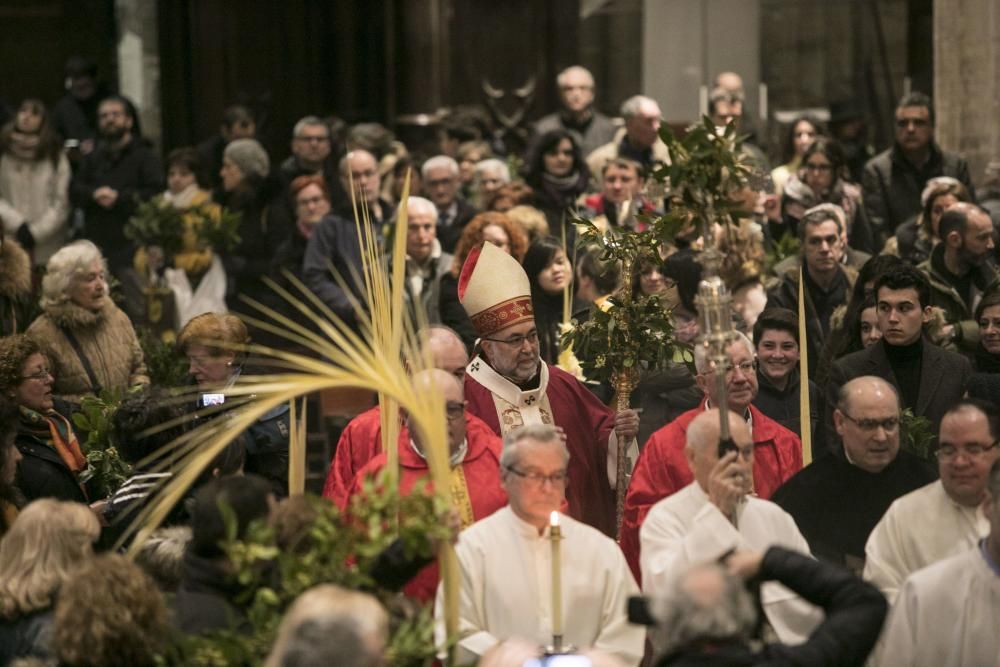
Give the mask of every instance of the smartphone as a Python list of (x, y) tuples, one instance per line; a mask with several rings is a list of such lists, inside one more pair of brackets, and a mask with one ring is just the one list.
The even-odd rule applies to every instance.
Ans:
[(554, 655), (548, 655), (538, 658), (532, 658), (527, 660), (523, 663), (523, 667), (592, 667), (592, 663), (591, 659), (583, 655), (571, 654), (558, 654)]
[(225, 400), (225, 394), (221, 393), (203, 393), (201, 396), (201, 402), (204, 407), (206, 407), (224, 404)]
[(720, 440), (718, 447), (718, 456), (721, 460), (728, 452), (737, 452), (738, 454), (739, 449), (731, 438)]

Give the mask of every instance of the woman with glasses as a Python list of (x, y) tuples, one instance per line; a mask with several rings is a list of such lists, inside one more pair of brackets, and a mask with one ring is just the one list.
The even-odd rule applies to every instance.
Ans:
[(62, 248), (50, 258), (42, 284), (41, 305), (43, 312), (28, 328), (26, 334), (49, 351), (54, 377), (52, 394), (71, 403), (79, 403), (84, 396), (98, 395), (104, 389), (124, 390), (136, 386), (149, 384), (143, 353), (131, 322), (109, 297), (106, 279), (107, 267), (100, 250), (91, 241), (77, 241)]
[(57, 135), (52, 127), (46, 107), (40, 100), (28, 99), (23, 102), (17, 112), (15, 119), (0, 131), (0, 218), (5, 232), (33, 256), (33, 265), (40, 271), (49, 259), (66, 241), (69, 200), (70, 165)]
[(79, 477), (86, 467), (79, 439), (70, 420), (71, 410), (69, 405), (53, 397), (54, 382), (49, 361), (35, 341), (23, 334), (0, 339), (0, 391), (17, 405), (15, 442), (21, 458), (17, 466), (16, 486), (28, 501), (44, 497), (87, 503), (87, 493)]
[(805, 150), (799, 170), (796, 175), (789, 177), (784, 189), (781, 208), (782, 218), (780, 225), (771, 225), (772, 236), (776, 239), (786, 234), (797, 235), (798, 223), (805, 211), (824, 202), (839, 205), (845, 212), (847, 241), (851, 248), (869, 253), (874, 251), (871, 229), (862, 205), (860, 187), (845, 180), (847, 173), (845, 159), (839, 145), (834, 141), (821, 136)]
[(553, 130), (542, 135), (527, 157), (524, 177), (526, 183), (535, 190), (535, 204), (545, 215), (550, 229), (554, 235), (561, 238), (564, 233), (567, 248), (575, 247), (576, 230), (570, 220), (577, 210), (577, 201), (590, 187), (590, 173), (579, 147), (572, 135), (567, 130)]

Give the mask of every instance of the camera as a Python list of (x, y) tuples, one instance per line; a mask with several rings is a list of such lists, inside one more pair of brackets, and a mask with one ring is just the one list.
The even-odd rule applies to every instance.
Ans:
[(225, 394), (221, 393), (203, 393), (201, 396), (201, 402), (202, 406), (207, 407), (224, 404), (225, 402)]

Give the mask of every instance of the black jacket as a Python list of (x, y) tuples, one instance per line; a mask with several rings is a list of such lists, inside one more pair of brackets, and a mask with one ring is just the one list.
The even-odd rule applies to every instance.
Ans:
[(14, 659), (31, 657), (45, 659), (51, 657), (51, 643), (53, 620), (53, 610), (49, 608), (10, 620), (0, 620), (0, 665), (5, 666), (11, 663)]
[[(48, 497), (66, 501), (88, 503), (87, 497), (73, 472), (64, 463), (54, 448), (22, 429), (16, 433), (15, 443), (23, 457), (17, 468), (16, 485), (28, 501)], [(56, 405), (56, 410), (71, 421), (71, 409), (69, 405), (60, 401)]]
[(879, 249), (886, 239), (894, 234), (898, 226), (921, 211), (920, 197), (928, 179), (940, 176), (951, 176), (964, 184), (974, 201), (975, 195), (966, 160), (957, 154), (942, 151), (937, 145), (932, 143), (930, 158), (924, 166), (918, 169), (904, 157), (901, 150), (895, 145), (872, 158), (865, 166), (862, 179), (863, 199), (869, 222), (876, 238), (875, 247)]
[(460, 197), (456, 199), (456, 211), (455, 218), (449, 221), (448, 225), (443, 227), (439, 224), (437, 228), (437, 237), (441, 245), (443, 251), (448, 253), (453, 254), (457, 243), (463, 232), (465, 227), (468, 223), (479, 211)]
[[(946, 410), (965, 393), (972, 375), (972, 368), (968, 359), (960, 354), (943, 349), (924, 340), (921, 362), (921, 372), (916, 405), (912, 407), (915, 415), (927, 417), (931, 422), (931, 432), (936, 435)], [(885, 350), (886, 342), (884, 338), (869, 348), (852, 353), (836, 361), (831, 369), (830, 380), (825, 390), (827, 407), (825, 418), (829, 436), (832, 432), (832, 414), (840, 387), (849, 380), (860, 376), (871, 375), (883, 378), (895, 386), (902, 397), (907, 393), (901, 391), (900, 385), (894, 374)]]
[[(784, 390), (778, 389), (758, 368), (757, 374), (759, 390), (752, 404), (764, 414), (797, 435), (801, 438), (800, 389), (800, 368), (794, 369)], [(820, 442), (819, 435), (824, 407), (822, 392), (815, 382), (809, 379), (810, 417), (810, 428), (813, 442)]]
[(216, 630), (227, 630), (248, 631), (250, 627), (245, 612), (235, 601), (243, 590), (233, 579), (223, 561), (196, 556), (189, 548), (184, 557), (182, 568), (182, 579), (174, 600), (174, 625), (185, 634), (200, 634)]
[(702, 645), (675, 652), (659, 660), (656, 667), (731, 666), (800, 666), (862, 665), (878, 639), (888, 608), (886, 600), (878, 590), (842, 569), (816, 561), (804, 555), (778, 547), (771, 547), (764, 556), (759, 577), (762, 581), (778, 581), (806, 600), (822, 608), (825, 618), (805, 643), (792, 646), (776, 643), (766, 644), (757, 652), (744, 643), (736, 641)]

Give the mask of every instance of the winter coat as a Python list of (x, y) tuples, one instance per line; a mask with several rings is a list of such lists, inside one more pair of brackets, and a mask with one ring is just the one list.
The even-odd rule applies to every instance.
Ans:
[(31, 613), (10, 620), (0, 619), (0, 665), (7, 665), (19, 658), (30, 658), (46, 659), (51, 656), (51, 647), (54, 613), (51, 607)]
[(34, 239), (33, 261), (36, 266), (44, 266), (48, 260), (67, 240), (69, 205), (68, 189), (71, 174), (69, 162), (62, 153), (55, 165), (50, 159), (27, 160), (8, 153), (0, 157), (0, 214), (7, 237), (13, 237), (24, 222)]
[[(54, 498), (60, 500), (88, 504), (88, 497), (77, 477), (61, 458), (53, 447), (24, 429), (19, 429), (16, 435), (15, 444), (23, 457), (17, 468), (16, 485), (28, 501), (40, 498)], [(57, 399), (55, 409), (60, 414), (71, 422), (72, 406)]]
[(17, 243), (9, 238), (5, 238), (0, 249), (0, 337), (21, 333), (28, 327), (30, 314), (32, 307), (32, 285), (30, 260), (27, 254)]
[(101, 388), (114, 388), (125, 389), (138, 385), (148, 385), (149, 381), (143, 353), (131, 321), (110, 299), (106, 299), (102, 310), (95, 312), (85, 309), (70, 301), (45, 307), (42, 315), (37, 318), (27, 330), (27, 334), (49, 352), (54, 378), (53, 394), (65, 400), (78, 404), (84, 395), (96, 395), (97, 389), (92, 385), (83, 363), (65, 334), (66, 328), (72, 332), (89, 362)]
[(930, 287), (930, 305), (941, 308), (945, 313), (948, 322), (954, 325), (954, 339), (962, 352), (973, 353), (978, 346), (980, 335), (979, 327), (974, 315), (975, 308), (983, 294), (996, 289), (1000, 282), (1000, 273), (995, 266), (988, 262), (973, 268), (972, 289), (974, 293), (970, 308), (954, 286), (942, 272), (944, 247), (940, 244), (931, 252), (931, 257), (917, 266), (927, 277)]

